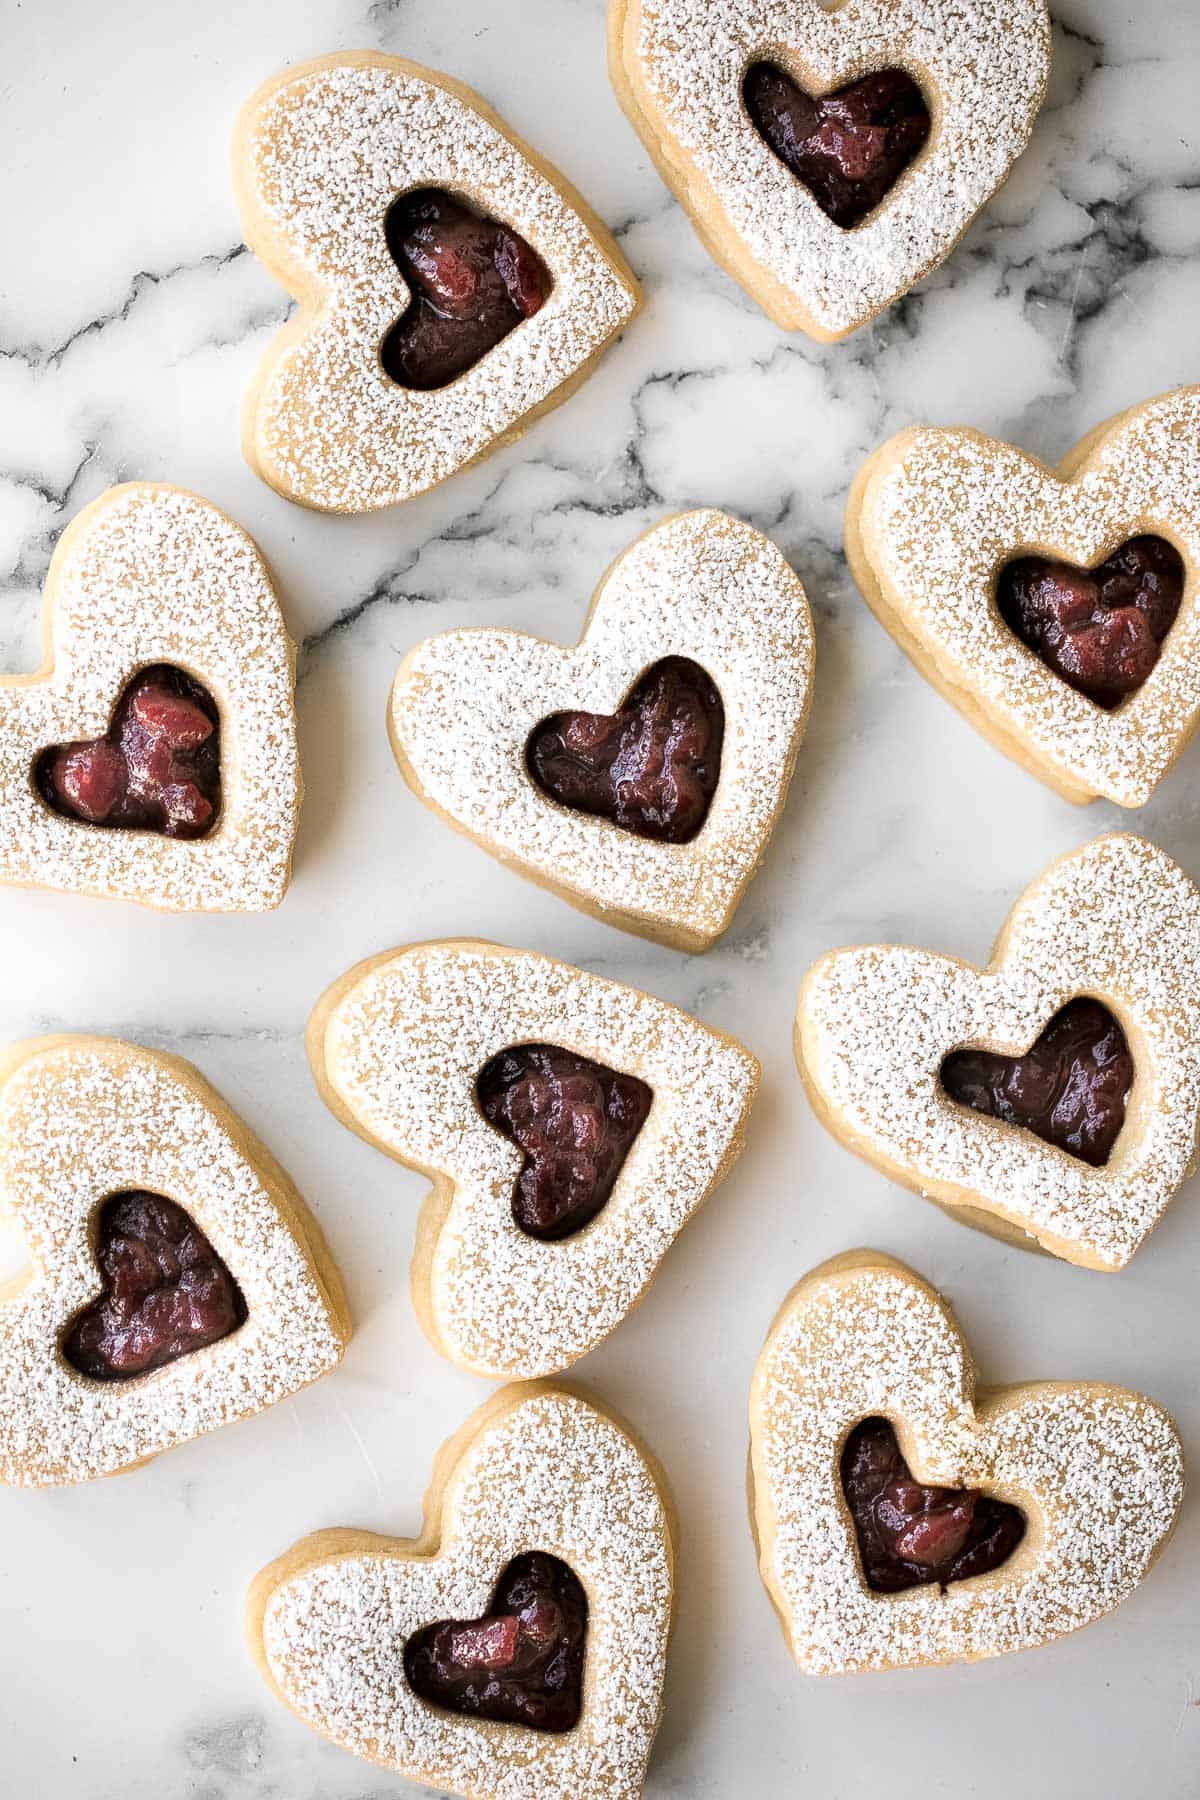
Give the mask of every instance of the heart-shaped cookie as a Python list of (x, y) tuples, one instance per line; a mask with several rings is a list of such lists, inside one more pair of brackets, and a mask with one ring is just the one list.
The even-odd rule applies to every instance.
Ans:
[[(610, 923), (689, 951), (703, 950), (726, 929), (782, 810), (810, 705), (814, 652), (811, 617), (803, 586), (775, 547), (753, 528), (716, 510), (672, 516), (637, 541), (613, 564), (596, 592), (583, 639), (571, 650), (522, 634), (488, 628), (450, 631), (415, 647), (400, 667), (392, 697), (389, 722), (393, 747), (408, 784), (428, 805), (507, 864)], [(684, 841), (654, 841), (637, 828), (561, 803), (536, 778), (534, 733), (565, 714), (615, 715), (634, 702), (641, 680), (685, 661), (715, 687), (722, 715), (721, 741), (705, 740), (716, 791), (695, 811), (701, 822)], [(696, 771), (680, 767), (654, 782), (660, 727), (653, 722), (624, 773), (636, 786), (650, 780), (656, 799), (677, 800), (680, 773), (691, 786)], [(666, 734), (673, 698), (660, 694), (655, 702)]]
[(195, 1070), (180, 1059), (109, 1039), (57, 1035), (16, 1045), (0, 1059), (0, 1201), (28, 1245), (31, 1266), (0, 1295), (0, 1481), (48, 1487), (119, 1473), (196, 1436), (256, 1413), (335, 1368), (352, 1333), (340, 1281), (317, 1225), (284, 1172)]
[[(760, 1072), (756, 1059), (737, 1042), (656, 998), (539, 955), (479, 942), (447, 941), (388, 952), (353, 969), (326, 993), (309, 1022), (308, 1052), (323, 1098), (346, 1125), (387, 1154), (429, 1175), (434, 1185), (423, 1210), (412, 1271), (414, 1300), (427, 1337), (450, 1360), (486, 1376), (531, 1378), (559, 1372), (600, 1343), (641, 1299), (674, 1238), (726, 1174), (739, 1152)], [(629, 1088), (649, 1092), (649, 1108), (616, 1169), (605, 1152)], [(576, 1208), (566, 1236), (540, 1231), (539, 1204), (562, 1197)], [(552, 1060), (505, 1055), (531, 1047), (590, 1065), (557, 1073)], [(560, 1167), (538, 1170), (538, 1140)], [(609, 1184), (586, 1205), (593, 1177)], [(626, 1077), (612, 1102), (610, 1077)]]
[[(846, 337), (902, 295), (949, 254), (977, 212), (1003, 183), (1028, 140), (1045, 92), (1050, 64), (1050, 32), (1045, 0), (850, 0), (834, 6), (810, 0), (610, 0), (610, 69), (619, 100), (712, 255), (743, 285), (777, 324), (827, 341)], [(850, 230), (835, 222), (752, 122), (746, 76), (766, 63), (813, 96), (827, 96), (879, 71), (903, 71), (920, 87), (933, 125), (929, 141), (876, 208)], [(826, 129), (834, 144), (850, 141), (837, 125)]]
[[(1026, 1247), (1038, 1246), (1081, 1266), (1110, 1271), (1123, 1267), (1156, 1224), (1195, 1163), (1200, 1093), (1200, 1003), (1194, 975), (1200, 956), (1200, 892), (1170, 858), (1140, 837), (1104, 836), (1052, 864), (1021, 897), (1001, 932), (987, 971), (920, 950), (885, 945), (834, 951), (813, 964), (803, 983), (796, 1025), (796, 1058), (817, 1115), (841, 1141), (895, 1179), (949, 1208), (953, 1215)], [(1106, 1095), (1105, 1070), (1083, 1046), (1070, 1077), (1077, 1089), (1037, 1100), (1081, 1115), (1116, 1097), (1125, 1119), (1107, 1161), (1093, 1167), (1081, 1154), (950, 1098), (947, 1059), (970, 1047), (1007, 1059), (1023, 1057), (1068, 1004), (1083, 996), (1100, 1002), (1114, 1016), (1132, 1057), (1134, 1076), (1129, 1097)], [(1101, 1090), (1091, 1099), (1077, 1087), (1088, 1080)], [(1112, 1059), (1113, 1047), (1100, 1046), (1100, 1064)], [(962, 1096), (971, 1085), (958, 1079), (949, 1084)], [(1085, 1143), (1096, 1117), (1082, 1119)]]
[[(299, 312), (270, 347), (247, 396), (243, 419), (243, 452), (260, 476), (285, 497), (321, 510), (363, 512), (407, 500), (520, 435), (536, 418), (568, 397), (639, 308), (639, 289), (612, 238), (560, 174), (540, 159), (468, 87), (399, 58), (350, 52), (290, 68), (256, 92), (241, 113), (234, 144), (235, 186), (246, 242), (300, 302)], [(438, 304), (433, 359), (417, 369), (392, 334), (428, 289)], [(442, 357), (458, 319), (480, 357), (454, 379), (463, 359)], [(391, 209), (419, 195), (418, 217), (397, 221)], [(502, 226), (502, 240), (485, 245), (479, 233), (488, 223)]]
[[(277, 1694), (303, 1721), (342, 1747), (418, 1782), (473, 1800), (637, 1800), (659, 1719), (673, 1588), (672, 1523), (661, 1473), (628, 1431), (601, 1407), (567, 1391), (536, 1385), (511, 1387), (492, 1399), (442, 1451), (426, 1501), (424, 1534), (414, 1542), (349, 1530), (322, 1531), (304, 1540), (258, 1576), (249, 1595), (246, 1631), (262, 1672)], [(490, 1675), (493, 1695), (513, 1657), (508, 1637), (542, 1620), (489, 1619), (502, 1572), (530, 1556), (564, 1563), (587, 1597), (581, 1713), (573, 1729), (561, 1731), (465, 1715), (419, 1697), (409, 1679), (417, 1639), (440, 1621), (492, 1623), (496, 1629), (438, 1633), (438, 1648), (465, 1679), (473, 1669)], [(516, 1647), (526, 1664), (533, 1659), (532, 1628)]]
[[(260, 911), (279, 905), (288, 885), (301, 792), (294, 709), (294, 654), (267, 568), (251, 539), (215, 506), (194, 495), (166, 485), (135, 483), (113, 488), (82, 512), (64, 532), (53, 558), (44, 595), (45, 666), (33, 676), (0, 678), (0, 882), (131, 900), (173, 911)], [(114, 739), (123, 731), (137, 779)], [(105, 761), (82, 761), (104, 745)]]
[[(763, 1580), (782, 1621), (791, 1651), (806, 1674), (823, 1675), (976, 1660), (1042, 1645), (1105, 1616), (1132, 1593), (1164, 1548), (1183, 1495), (1183, 1452), (1171, 1418), (1143, 1396), (1100, 1382), (1037, 1382), (990, 1390), (976, 1403), (974, 1366), (949, 1308), (933, 1289), (904, 1266), (879, 1253), (853, 1252), (816, 1269), (792, 1292), (772, 1327), (755, 1371), (751, 1399), (751, 1470), (754, 1525)], [(936, 1490), (955, 1489), (1023, 1513), (1027, 1529), (1015, 1548), (987, 1572), (884, 1592), (868, 1584), (852, 1502), (863, 1498), (848, 1485), (845, 1452), (855, 1429), (868, 1419), (892, 1424), (911, 1479)], [(927, 1554), (912, 1535), (901, 1547), (908, 1556)], [(874, 1523), (887, 1531), (893, 1521), (881, 1510)]]
[[(1143, 805), (1185, 747), (1200, 718), (1200, 389), (1193, 386), (1148, 402), (1099, 427), (1078, 445), (1056, 472), (1019, 450), (966, 429), (919, 428), (903, 432), (875, 453), (857, 477), (847, 510), (846, 549), (856, 581), (873, 610), (926, 677), (999, 747), (1072, 802), (1104, 797), (1129, 808)], [(1071, 686), (1007, 624), (996, 601), (1002, 574), (1028, 556), (1092, 570), (1143, 533), (1162, 540), (1183, 560), (1183, 598), (1148, 677), (1118, 706), (1102, 704)]]

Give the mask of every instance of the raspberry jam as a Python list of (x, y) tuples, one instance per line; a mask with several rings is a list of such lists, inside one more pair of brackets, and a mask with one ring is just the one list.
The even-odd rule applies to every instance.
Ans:
[(400, 386), (422, 390), (442, 388), (470, 369), (521, 323), (538, 313), (551, 293), (552, 282), (547, 269), (530, 245), (509, 227), (486, 218), (441, 189), (427, 188), (405, 194), (390, 207), (385, 223), (388, 248), (412, 293), (411, 306), (383, 340), (380, 354), (385, 373)]
[(221, 728), (217, 705), (206, 689), (179, 669), (163, 664), (142, 669), (125, 687), (106, 737), (51, 747), (40, 754), (34, 766), (34, 782), (44, 802), (59, 815), (98, 826), (147, 831), (172, 838), (193, 839), (207, 835), (216, 823), (221, 801)]
[(1111, 1012), (1098, 1000), (1078, 997), (1057, 1013), (1025, 1056), (1009, 1057), (971, 1048), (955, 1051), (942, 1065), (941, 1082), (948, 1095), (960, 1104), (1010, 1124), (1021, 1126), (1096, 1168), (1106, 1164), (1124, 1123), (1128, 1096), (1134, 1080), (1134, 1065), (1123, 1030)]
[(1025, 557), (1009, 563), (1001, 573), (997, 591), (997, 606), (1007, 626), (1067, 684), (1108, 711), (1142, 686), (1156, 665), (1183, 598), (1186, 574), (1181, 555), (1169, 542), (1152, 534), (1133, 538), (1096, 569), (1089, 571), (1043, 557)]
[(725, 724), (721, 695), (703, 669), (688, 659), (670, 656), (647, 669), (614, 716), (571, 711), (549, 716), (533, 730), (526, 747), (526, 765), (533, 780), (547, 795), (568, 808), (604, 818), (637, 835), (667, 843), (685, 843), (697, 836), (705, 821), (719, 779)]
[(477, 1100), (487, 1122), (525, 1152), (525, 1164), (514, 1188), (512, 1205), (515, 1222), (524, 1233), (547, 1242), (574, 1235), (596, 1217), (607, 1201), (631, 1147), (646, 1120), (653, 1101), (652, 1091), (644, 1082), (557, 1047), (537, 1044), (509, 1048), (490, 1060), (476, 1077)]
[(872, 73), (828, 95), (814, 99), (782, 69), (768, 62), (756, 62), (747, 73), (742, 94), (751, 122), (773, 152), (810, 191), (825, 214), (842, 229), (852, 229), (873, 212), (926, 143), (931, 129), (931, 115), (919, 87), (907, 73), (893, 68)]
[(247, 1307), (234, 1278), (203, 1232), (179, 1205), (148, 1192), (136, 1191), (111, 1196), (99, 1214), (96, 1255), (105, 1283), (102, 1295), (74, 1318), (62, 1340), (62, 1352), (70, 1366), (96, 1381), (122, 1382), (163, 1366), (232, 1334), (247, 1318)]
[(854, 1427), (841, 1458), (841, 1484), (855, 1527), (863, 1572), (869, 1587), (878, 1593), (896, 1593), (916, 1586), (938, 1584), (942, 1586), (996, 1569), (1008, 1559), (1025, 1536), (1026, 1522), (1020, 1509), (975, 1490), (927, 1487), (914, 1480), (902, 1455), (894, 1429), (887, 1420), (875, 1416)]
[(575, 1728), (581, 1714), (588, 1605), (586, 1593), (569, 1566), (553, 1556), (534, 1552), (514, 1559), (500, 1575), (487, 1616), (471, 1621), (444, 1621), (421, 1629), (408, 1640), (404, 1653), (404, 1672), (411, 1688), (424, 1700), (457, 1713), (559, 1734)]

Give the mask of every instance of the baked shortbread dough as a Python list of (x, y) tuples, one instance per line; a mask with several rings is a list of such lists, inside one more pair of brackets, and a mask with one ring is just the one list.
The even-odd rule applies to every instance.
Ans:
[[(1003, 927), (986, 971), (930, 952), (887, 945), (838, 950), (819, 959), (804, 978), (796, 1024), (797, 1061), (816, 1114), (843, 1143), (893, 1178), (945, 1206), (953, 1216), (1028, 1248), (1040, 1247), (1082, 1267), (1111, 1271), (1122, 1269), (1152, 1230), (1195, 1164), (1200, 1094), (1200, 999), (1194, 974), (1200, 961), (1200, 892), (1168, 856), (1138, 836), (1106, 835), (1054, 862), (1023, 894)], [(1022, 1128), (954, 1103), (938, 1080), (945, 1057), (970, 1045), (1011, 1057), (1023, 1055), (1054, 1015), (1078, 995), (1101, 1000), (1121, 1024), (1136, 1071), (1122, 1128), (1106, 1165), (1097, 1167)]]
[[(1129, 410), (1091, 432), (1054, 471), (1027, 453), (968, 429), (916, 428), (901, 433), (878, 450), (857, 475), (846, 511), (846, 550), (856, 581), (872, 609), (923, 674), (993, 743), (1070, 801), (1085, 803), (1101, 796), (1127, 808), (1142, 806), (1188, 744), (1200, 715), (1200, 387), (1180, 389)], [(1031, 553), (1091, 569), (1142, 532), (1159, 535), (1183, 558), (1186, 582), (1182, 603), (1156, 665), (1143, 684), (1112, 711), (1068, 685), (1003, 622), (995, 603), (996, 580), (1006, 564)]]
[[(285, 71), (259, 89), (240, 113), (233, 148), (235, 190), (247, 244), (300, 303), (298, 312), (272, 344), (247, 395), (243, 415), (243, 451), (255, 471), (284, 497), (321, 510), (356, 514), (408, 500), (522, 434), (537, 417), (570, 396), (639, 308), (639, 288), (611, 236), (564, 178), (510, 132), (479, 96), (459, 82), (399, 58), (357, 51), (327, 56)], [(384, 217), (396, 197), (425, 187), (446, 190), (522, 235), (549, 272), (554, 287), (544, 306), (460, 378), (435, 391), (418, 391), (389, 380), (380, 359), (382, 341), (413, 298), (384, 236)]]
[[(602, 1341), (643, 1297), (673, 1239), (723, 1178), (739, 1153), (760, 1073), (758, 1062), (741, 1044), (660, 1000), (534, 953), (469, 940), (410, 945), (354, 967), (323, 996), (309, 1024), (308, 1053), (322, 1097), (345, 1125), (390, 1156), (427, 1174), (434, 1185), (422, 1211), (412, 1272), (413, 1296), (422, 1327), (435, 1347), (457, 1364), (492, 1378), (534, 1378), (561, 1371)], [(522, 1152), (485, 1119), (477, 1097), (477, 1079), (487, 1063), (507, 1049), (532, 1043), (554, 1045), (646, 1083), (653, 1093), (651, 1109), (628, 1151), (608, 1200), (588, 1224), (560, 1241), (543, 1242), (519, 1228), (513, 1210), (514, 1187), (525, 1162)]]
[[(339, 1277), (316, 1223), (283, 1170), (191, 1066), (175, 1057), (99, 1037), (53, 1036), (17, 1044), (0, 1058), (0, 1202), (29, 1248), (30, 1267), (0, 1292), (0, 1480), (16, 1485), (55, 1486), (118, 1473), (221, 1426), (252, 1415), (325, 1375), (337, 1365), (352, 1332)], [(86, 1379), (66, 1362), (61, 1346), (67, 1327), (104, 1287), (94, 1243), (98, 1210), (107, 1198), (139, 1188), (164, 1196), (186, 1211), (222, 1257), (244, 1295), (247, 1317), (233, 1333), (130, 1380)]]
[[(1044, 97), (1050, 66), (1050, 26), (1045, 0), (857, 0), (832, 6), (816, 0), (609, 0), (610, 70), (619, 101), (710, 252), (784, 330), (803, 330), (823, 342), (844, 338), (885, 309), (948, 256), (974, 217), (994, 194), (1025, 147)], [(775, 63), (812, 96), (826, 95), (878, 69), (904, 69), (919, 85), (933, 121), (929, 142), (873, 213), (851, 230), (827, 217), (806, 186), (780, 161), (750, 121), (741, 90), (747, 69), (763, 58)]]
[[(882, 1253), (859, 1251), (833, 1259), (796, 1286), (772, 1326), (754, 1375), (751, 1397), (751, 1493), (761, 1573), (799, 1666), (808, 1674), (824, 1675), (972, 1661), (1040, 1646), (1103, 1617), (1132, 1594), (1162, 1551), (1175, 1522), (1183, 1493), (1183, 1453), (1174, 1423), (1156, 1404), (1128, 1390), (1097, 1382), (1029, 1382), (977, 1393), (972, 1360), (947, 1303), (920, 1277)], [(889, 1593), (872, 1592), (864, 1577), (855, 1528), (838, 1469), (851, 1429), (872, 1415), (891, 1422), (914, 1480), (936, 1487), (977, 1489), (1023, 1510), (1027, 1533), (1007, 1560), (986, 1574)]]

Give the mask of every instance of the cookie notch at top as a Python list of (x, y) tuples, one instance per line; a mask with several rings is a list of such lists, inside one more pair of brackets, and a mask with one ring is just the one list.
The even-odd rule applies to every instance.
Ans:
[[(242, 447), (251, 466), (284, 497), (323, 511), (363, 512), (398, 503), (425, 491), (524, 431), (536, 417), (567, 398), (638, 309), (640, 290), (612, 238), (563, 177), (512, 134), (479, 96), (450, 78), (395, 57), (361, 52), (326, 56), (287, 71), (264, 85), (243, 108), (233, 142), (234, 183), (246, 242), (301, 305), (268, 350), (245, 400)], [(443, 189), (517, 232), (539, 257), (554, 285), (544, 305), (449, 386), (428, 393), (399, 385), (383, 371), (381, 345), (414, 296), (388, 248), (384, 219), (396, 198), (423, 188)]]

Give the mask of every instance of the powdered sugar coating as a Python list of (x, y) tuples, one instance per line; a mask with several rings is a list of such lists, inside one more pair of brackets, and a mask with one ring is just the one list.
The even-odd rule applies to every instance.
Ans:
[[(112, 489), (71, 523), (55, 554), (45, 594), (46, 674), (0, 680), (0, 881), (137, 901), (170, 910), (259, 911), (277, 906), (286, 891), (301, 791), (293, 700), (293, 652), (269, 575), (252, 540), (214, 505), (183, 490), (140, 482)], [(174, 663), (207, 688), (219, 707), (222, 737), (222, 807), (216, 828), (202, 840), (173, 840), (148, 832), (98, 828), (57, 815), (44, 804), (31, 778), (36, 756), (51, 745), (104, 735), (126, 683), (141, 667)]]
[[(703, 949), (726, 928), (764, 850), (785, 798), (811, 700), (814, 654), (811, 616), (803, 586), (774, 545), (751, 527), (719, 511), (705, 510), (671, 517), (634, 543), (608, 572), (597, 593), (583, 640), (570, 651), (527, 635), (487, 628), (450, 631), (416, 647), (401, 666), (391, 698), (391, 733), (403, 771), (420, 797), (496, 855), (615, 924)], [(658, 843), (556, 803), (529, 778), (525, 742), (538, 721), (562, 709), (614, 713), (648, 665), (677, 654), (703, 666), (722, 694), (726, 724), (720, 779), (704, 827), (689, 844)]]
[[(885, 603), (937, 667), (949, 689), (1027, 747), (1072, 798), (1106, 797), (1128, 808), (1143, 805), (1195, 730), (1200, 710), (1200, 387), (1164, 395), (1114, 422), (1076, 476), (1065, 483), (1042, 464), (1009, 446), (965, 430), (925, 429), (904, 433), (880, 454), (876, 474), (866, 483), (859, 523), (863, 545)], [(1187, 584), (1178, 616), (1147, 682), (1115, 710), (1108, 712), (1068, 686), (1007, 628), (994, 603), (995, 580), (1005, 564), (1029, 549), (1091, 568), (1142, 531), (1169, 538), (1185, 559)]]
[[(586, 369), (638, 309), (637, 284), (618, 253), (555, 172), (538, 163), (470, 90), (400, 59), (362, 54), (318, 60), (272, 82), (248, 103), (240, 127), (234, 155), (246, 240), (292, 290), (307, 297), (306, 312), (275, 341), (248, 399), (245, 445), (258, 472), (285, 496), (317, 508), (357, 512), (394, 504), (422, 492), (496, 446)], [(396, 196), (423, 186), (446, 187), (512, 227), (533, 246), (552, 275), (554, 288), (543, 308), (447, 389), (423, 393), (395, 385), (380, 364), (380, 343), (412, 298), (385, 241), (384, 216)]]
[[(1027, 142), (1045, 91), (1050, 61), (1049, 23), (1044, 0), (851, 0), (835, 7), (807, 0), (613, 0), (615, 48), (639, 126), (660, 156), (664, 174), (723, 255), (722, 236), (732, 237), (729, 265), (781, 325), (810, 327), (826, 338), (846, 335), (896, 299), (948, 254), (976, 212), (1000, 185)], [(826, 93), (880, 68), (905, 68), (922, 87), (935, 118), (931, 143), (876, 211), (854, 231), (838, 228), (756, 132), (742, 102), (747, 67), (762, 57), (776, 62), (812, 93)]]
[[(286, 1700), (307, 1722), (348, 1750), (470, 1800), (634, 1800), (642, 1791), (645, 1767), (658, 1723), (672, 1598), (672, 1551), (666, 1510), (654, 1476), (633, 1441), (610, 1418), (573, 1395), (546, 1391), (522, 1400), (519, 1388), (512, 1406), (491, 1419), (467, 1449), (449, 1481), (437, 1555), (419, 1555), (403, 1543), (321, 1560), (282, 1581), (266, 1602), (262, 1646), (271, 1675)], [(589, 1597), (583, 1714), (577, 1729), (558, 1737), (454, 1715), (422, 1702), (406, 1684), (403, 1645), (412, 1632), (436, 1620), (486, 1614), (496, 1579), (509, 1560), (532, 1551), (550, 1552), (570, 1564)]]
[[(276, 1174), (269, 1185), (223, 1117), (221, 1103), (186, 1064), (114, 1040), (80, 1039), (34, 1041), (7, 1064), (0, 1089), (0, 1195), (29, 1248), (33, 1269), (23, 1284), (0, 1295), (0, 1480), (16, 1485), (55, 1486), (118, 1472), (202, 1433), (251, 1415), (327, 1373), (340, 1360), (345, 1335), (309, 1252), (280, 1208)], [(114, 1384), (92, 1382), (67, 1365), (58, 1348), (63, 1329), (103, 1286), (90, 1237), (96, 1208), (110, 1195), (140, 1187), (172, 1199), (193, 1217), (237, 1279), (248, 1307), (248, 1320), (234, 1334), (147, 1375)]]
[[(435, 1179), (436, 1240), (419, 1249), (413, 1276), (423, 1323), (439, 1349), (457, 1363), (489, 1376), (531, 1378), (561, 1371), (600, 1342), (641, 1298), (675, 1236), (718, 1183), (737, 1156), (759, 1076), (758, 1063), (741, 1045), (660, 1000), (533, 953), (452, 941), (402, 949), (349, 977), (312, 1046), (334, 1101), (361, 1135)], [(476, 1101), (475, 1080), (486, 1062), (505, 1047), (546, 1041), (646, 1081), (655, 1093), (650, 1115), (633, 1143), (608, 1202), (587, 1228), (560, 1242), (541, 1242), (519, 1230), (510, 1203), (524, 1155), (484, 1119)]]
[[(1173, 1526), (1183, 1493), (1183, 1457), (1170, 1417), (1148, 1399), (1104, 1384), (1038, 1383), (1002, 1390), (974, 1410), (974, 1370), (952, 1317), (932, 1289), (898, 1264), (863, 1253), (818, 1270), (798, 1287), (773, 1327), (756, 1368), (751, 1405), (753, 1471), (763, 1577), (781, 1613), (792, 1650), (805, 1672), (821, 1675), (983, 1658), (1039, 1646), (1100, 1618), (1134, 1592)], [(1025, 1541), (1005, 1564), (983, 1577), (884, 1596), (870, 1592), (861, 1573), (853, 1525), (840, 1490), (839, 1459), (848, 1432), (863, 1418), (882, 1415), (893, 1421), (916, 1478), (935, 1485), (982, 1487), (1023, 1508), (1030, 1525)]]
[[(1143, 839), (1127, 835), (1103, 837), (1052, 864), (1018, 902), (986, 974), (946, 957), (888, 945), (834, 952), (813, 966), (801, 992), (797, 1042), (805, 1076), (832, 1128), (853, 1148), (935, 1199), (985, 1208), (1071, 1261), (1106, 1270), (1121, 1269), (1152, 1230), (1195, 1162), (1200, 1095), (1200, 892), (1170, 858)], [(1031, 1134), (956, 1105), (939, 1085), (940, 1064), (952, 1050), (974, 1044), (1006, 1054), (1023, 1054), (1061, 1006), (1081, 993), (1102, 999), (1120, 1018), (1133, 1051), (1136, 1073), (1126, 1124), (1107, 1165), (1097, 1169)]]

